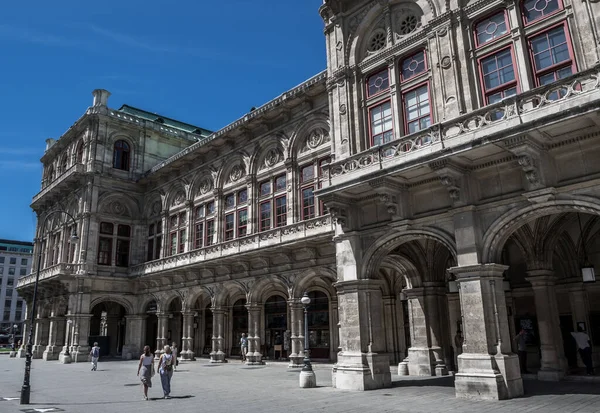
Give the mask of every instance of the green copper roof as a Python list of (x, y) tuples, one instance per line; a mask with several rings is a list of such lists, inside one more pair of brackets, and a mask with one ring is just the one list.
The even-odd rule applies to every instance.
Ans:
[(175, 120), (161, 115), (140, 109), (124, 104), (118, 111), (125, 113), (148, 120), (161, 123), (168, 127), (178, 129), (190, 133), (192, 133), (206, 137), (212, 134), (212, 131), (193, 125)]

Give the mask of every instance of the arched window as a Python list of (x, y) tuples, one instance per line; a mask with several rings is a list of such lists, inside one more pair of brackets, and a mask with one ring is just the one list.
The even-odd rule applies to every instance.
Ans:
[(83, 142), (79, 142), (76, 153), (76, 163), (83, 163), (84, 147)]
[(59, 169), (59, 174), (61, 174), (65, 172), (67, 170), (68, 166), (68, 156), (66, 153), (61, 159)]
[(114, 146), (113, 159), (113, 168), (122, 170), (127, 171), (129, 170), (130, 152), (130, 147), (128, 143), (124, 140), (120, 140), (115, 142)]

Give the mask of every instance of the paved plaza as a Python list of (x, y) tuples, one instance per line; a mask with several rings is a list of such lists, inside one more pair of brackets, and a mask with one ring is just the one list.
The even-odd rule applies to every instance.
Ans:
[(393, 376), (393, 388), (362, 392), (352, 392), (332, 389), (331, 384), (331, 364), (316, 364), (315, 369), (319, 387), (315, 389), (299, 389), (298, 384), (298, 371), (288, 371), (286, 363), (269, 363), (264, 366), (247, 367), (235, 361), (225, 364), (211, 364), (206, 360), (181, 363), (172, 380), (172, 399), (163, 401), (159, 378), (155, 375), (154, 386), (149, 393), (151, 400), (144, 402), (137, 374), (137, 361), (101, 361), (97, 372), (91, 372), (89, 363), (63, 364), (33, 360), (31, 406), (21, 406), (18, 399), (23, 377), (24, 359), (11, 359), (7, 356), (0, 356), (0, 413), (35, 412), (97, 413), (174, 411), (181, 412), (303, 412), (316, 411), (339, 412), (527, 412), (600, 412), (600, 383), (570, 381), (558, 383), (546, 383), (525, 379), (525, 397), (504, 401), (476, 402), (454, 398), (453, 377), (417, 379)]

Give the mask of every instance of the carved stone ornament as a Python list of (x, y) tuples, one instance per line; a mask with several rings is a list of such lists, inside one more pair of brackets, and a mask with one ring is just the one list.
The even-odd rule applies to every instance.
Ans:
[(185, 201), (185, 194), (183, 191), (179, 191), (174, 198), (172, 204), (172, 206), (177, 206), (183, 204)]
[(235, 182), (242, 178), (243, 174), (244, 176), (244, 171), (241, 165), (240, 166), (239, 164), (234, 166), (230, 173), (229, 178), (230, 182)]
[(313, 149), (314, 149), (321, 145), (324, 141), (325, 137), (328, 133), (322, 129), (317, 129), (313, 131), (312, 131), (307, 140), (307, 144), (308, 148)]
[(441, 59), (440, 66), (444, 69), (449, 69), (451, 66), (451, 59), (449, 56), (445, 56)]
[(116, 215), (125, 215), (127, 214), (127, 210), (124, 205), (117, 201), (116, 201), (111, 204), (112, 213), (113, 213)]
[(341, 104), (339, 108), (339, 112), (341, 115), (345, 115), (347, 111), (346, 105), (345, 104)]
[(152, 208), (152, 214), (155, 215), (159, 214), (161, 211), (161, 203), (158, 201), (157, 201), (153, 203)]
[(210, 191), (212, 186), (210, 180), (206, 179), (202, 180), (199, 186), (199, 190), (200, 194), (205, 194)]
[(276, 149), (271, 149), (267, 154), (264, 162), (266, 167), (269, 168), (274, 166), (278, 163), (280, 162), (281, 156), (280, 152)]

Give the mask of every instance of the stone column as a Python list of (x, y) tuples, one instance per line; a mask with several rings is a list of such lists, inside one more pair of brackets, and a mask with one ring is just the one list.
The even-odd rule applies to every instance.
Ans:
[(398, 328), (396, 314), (396, 302), (394, 296), (383, 296), (384, 314), (384, 323), (385, 327), (384, 330), (386, 342), (386, 352), (389, 358), (390, 362), (395, 364), (399, 363), (400, 353), (399, 355), (398, 337), (396, 333)]
[(291, 352), (289, 355), (290, 362), (288, 366), (290, 368), (302, 368), (304, 355), (303, 350), (303, 322), (302, 305), (298, 299), (293, 299), (289, 301), (289, 305), (291, 318), (290, 328), (291, 336)]
[(211, 310), (213, 314), (213, 324), (212, 351), (210, 355), (210, 363), (222, 363), (226, 362), (225, 358), (225, 354), (223, 350), (223, 345), (224, 337), (223, 339), (224, 319), (224, 310), (219, 307), (212, 307)]
[(88, 360), (90, 349), (89, 341), (90, 321), (92, 315), (88, 314), (77, 314), (73, 316), (73, 333), (71, 357), (74, 362), (87, 362)]
[[(573, 331), (577, 331), (577, 322), (584, 322), (588, 331), (585, 333), (589, 334), (590, 327), (589, 318), (589, 303), (586, 292), (582, 283), (578, 283), (573, 285), (569, 290), (569, 298), (573, 321)], [(584, 367), (581, 357), (577, 357), (577, 363), (579, 367)], [(596, 354), (595, 348), (593, 348), (592, 355)], [(598, 347), (597, 343), (594, 347)]]
[(361, 234), (356, 232), (344, 233), (347, 228), (342, 212), (331, 206), (329, 211), (335, 215), (336, 235), (334, 239), (336, 247), (337, 275), (338, 281), (335, 285), (338, 296), (341, 350), (338, 354), (338, 359), (332, 370), (332, 383), (334, 388), (350, 390), (368, 390), (391, 386), (391, 374), (387, 354), (378, 354), (386, 349), (382, 323), (383, 315), (381, 287), (379, 281), (367, 279), (368, 274), (361, 274), (362, 259)]
[[(64, 319), (60, 326), (61, 332), (63, 338), (63, 345), (61, 350), (59, 354), (59, 362), (63, 364), (68, 364), (72, 362), (71, 353), (73, 350), (73, 342), (74, 344), (73, 335), (72, 321), (69, 315), (67, 315)], [(71, 323), (68, 322), (71, 321)]]
[(183, 314), (183, 329), (181, 341), (181, 348), (180, 355), (182, 359), (187, 360), (194, 360), (194, 356), (193, 335), (194, 331), (193, 327), (194, 321), (194, 312), (187, 312)]
[(43, 356), (43, 352), (47, 343), (47, 337), (48, 333), (49, 321), (47, 318), (37, 318), (35, 324), (35, 335), (34, 344), (32, 348), (32, 359), (41, 359)]
[(463, 352), (458, 358), (459, 371), (455, 376), (455, 386), (456, 396), (460, 398), (485, 399), (507, 399), (523, 395), (523, 385), (517, 356), (511, 352), (506, 303), (503, 288), (503, 273), (508, 267), (496, 264), (477, 264), (455, 267), (449, 270), (456, 275), (459, 284), (460, 303), (463, 317), (463, 333), (464, 337)]
[(333, 387), (350, 390), (368, 390), (391, 386), (391, 375), (388, 356), (384, 353), (385, 347), (385, 337), (383, 329), (383, 314), (381, 289), (379, 281), (364, 279), (339, 282), (335, 284), (338, 294), (338, 300), (340, 308), (340, 334), (341, 350), (338, 354), (338, 360), (333, 369)]
[[(447, 293), (448, 309), (449, 320), (450, 328), (450, 332), (451, 344), (453, 348), (454, 359), (453, 362), (454, 367), (454, 371), (457, 371), (458, 365), (457, 358), (462, 352), (462, 346), (458, 347), (455, 341), (455, 338), (458, 331), (458, 326), (462, 324), (462, 320), (460, 306), (460, 298), (458, 293)], [(462, 326), (461, 328), (461, 335), (462, 333)]]
[(527, 280), (531, 283), (534, 293), (540, 343), (541, 357), (541, 367), (538, 373), (538, 379), (548, 381), (557, 381), (564, 377), (568, 367), (568, 363), (564, 355), (564, 350), (560, 328), (558, 306), (556, 296), (554, 272), (551, 270), (539, 269), (527, 271)]
[(339, 329), (338, 304), (337, 299), (335, 296), (331, 301), (330, 306), (331, 310), (330, 315), (330, 338), (331, 342), (330, 355), (330, 359), (333, 361), (337, 361), (337, 354), (339, 350), (340, 345), (339, 336)]
[(444, 293), (437, 287), (405, 289), (409, 301), (409, 316), (411, 332), (411, 346), (408, 350), (408, 369), (410, 375), (421, 376), (442, 376), (448, 374), (444, 359), (444, 353), (442, 347), (442, 339), (441, 316), (439, 309), (438, 294)]
[(157, 316), (158, 323), (157, 324), (157, 340), (155, 354), (155, 359), (159, 359), (161, 354), (163, 353), (164, 346), (167, 344), (167, 332), (169, 317), (169, 315), (164, 313), (158, 313)]
[(141, 354), (143, 349), (145, 336), (144, 331), (144, 325), (147, 316), (143, 314), (139, 315), (126, 315), (125, 317), (126, 323), (121, 358), (127, 360), (136, 359)]
[(49, 325), (48, 344), (43, 353), (43, 359), (47, 361), (50, 360), (58, 360), (60, 351), (60, 348), (57, 343), (58, 336), (58, 330), (59, 324), (64, 323), (64, 317), (49, 317)]
[(248, 303), (246, 307), (249, 313), (249, 329), (248, 333), (249, 343), (249, 347), (246, 364), (251, 365), (259, 365), (264, 364), (262, 360), (262, 355), (260, 352), (260, 325), (261, 327), (260, 319), (261, 309), (259, 305), (255, 303)]

